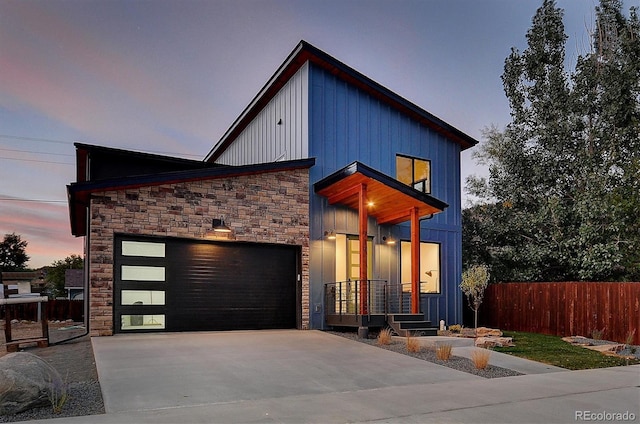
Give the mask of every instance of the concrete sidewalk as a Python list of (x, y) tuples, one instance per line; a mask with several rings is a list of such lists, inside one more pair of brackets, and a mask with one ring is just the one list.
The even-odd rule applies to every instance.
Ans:
[(572, 423), (599, 413), (634, 414), (636, 422), (640, 419), (639, 402), (640, 366), (611, 368), (594, 370), (552, 372), (494, 379), (485, 379), (389, 351), (317, 331), (263, 331), (259, 332), (193, 333), (115, 336), (93, 339), (101, 384), (108, 414), (40, 421), (44, 423), (188, 423), (323, 422), (369, 422)]

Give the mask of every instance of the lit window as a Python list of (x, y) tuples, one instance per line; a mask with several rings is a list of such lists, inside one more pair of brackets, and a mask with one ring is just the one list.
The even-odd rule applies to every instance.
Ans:
[(410, 157), (409, 156), (397, 155), (396, 158), (396, 176), (397, 180), (412, 187), (417, 190), (428, 194), (431, 193), (430, 161), (428, 160)]
[[(420, 258), (419, 271), (420, 293), (429, 293), (433, 294), (441, 292), (440, 267), (440, 245), (436, 243), (420, 242)], [(401, 241), (401, 280), (403, 292), (411, 292), (411, 243), (407, 241)]]

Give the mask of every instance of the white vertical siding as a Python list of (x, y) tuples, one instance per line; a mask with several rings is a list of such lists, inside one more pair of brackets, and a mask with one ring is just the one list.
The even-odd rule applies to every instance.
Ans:
[(308, 109), (309, 65), (307, 61), (289, 80), (224, 152), (217, 160), (217, 163), (229, 165), (244, 165), (285, 160), (303, 159), (308, 157)]

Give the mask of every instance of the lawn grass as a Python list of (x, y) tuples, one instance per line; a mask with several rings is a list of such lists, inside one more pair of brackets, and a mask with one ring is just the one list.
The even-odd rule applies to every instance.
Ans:
[(505, 331), (503, 335), (513, 338), (516, 347), (493, 348), (497, 351), (572, 370), (599, 368), (639, 364), (639, 360), (629, 360), (605, 355), (601, 353), (565, 342), (560, 337), (533, 333)]

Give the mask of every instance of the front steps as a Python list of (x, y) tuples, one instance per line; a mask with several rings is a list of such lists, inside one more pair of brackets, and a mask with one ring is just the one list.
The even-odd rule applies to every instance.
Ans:
[(398, 336), (407, 337), (408, 335), (417, 337), (420, 336), (437, 336), (438, 329), (432, 326), (431, 322), (425, 320), (424, 314), (389, 314), (387, 317), (387, 322), (388, 324)]

